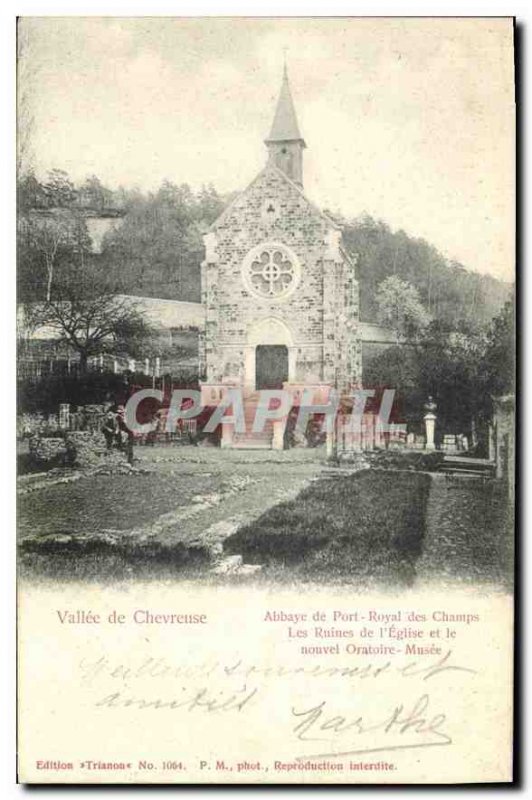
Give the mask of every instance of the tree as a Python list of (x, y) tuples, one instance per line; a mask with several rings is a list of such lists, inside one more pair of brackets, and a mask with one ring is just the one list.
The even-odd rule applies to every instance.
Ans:
[(515, 328), (515, 301), (513, 295), (503, 307), (500, 312), (493, 320), (487, 334), (487, 341), (484, 354), (479, 364), (485, 389), (485, 393), (491, 398), (515, 392), (516, 341)]
[(486, 396), (482, 389), (482, 383), (479, 367), (486, 347), (486, 336), (482, 329), (464, 325), (459, 328), (453, 328), (434, 322), (425, 332), (416, 349), (419, 366), (419, 380), (425, 397), (432, 394), (438, 405), (438, 415), (441, 428), (450, 433), (470, 433), (486, 420)]
[(19, 215), (23, 215), (33, 210), (46, 208), (47, 200), (44, 188), (40, 182), (36, 178), (34, 173), (31, 171), (22, 175), (17, 182), (17, 210)]
[(102, 245), (102, 256), (108, 264), (110, 269), (120, 271), (124, 276), (131, 293), (175, 299), (198, 301), (200, 297), (200, 267), (203, 256), (202, 232), (221, 212), (224, 202), (212, 187), (204, 189), (197, 195), (186, 184), (178, 185), (165, 181), (157, 192), (146, 197), (141, 195), (130, 195), (127, 200), (126, 214), (121, 223), (105, 235)]
[(119, 285), (109, 277), (109, 272), (93, 263), (90, 269), (80, 262), (63, 266), (56, 278), (56, 284), (53, 298), (35, 306), (34, 318), (40, 326), (45, 326), (54, 333), (58, 341), (66, 343), (78, 353), (80, 361), (80, 371), (85, 373), (89, 357), (107, 352), (113, 353), (124, 352), (134, 356), (141, 352), (154, 332), (138, 305), (130, 298), (119, 293)]
[(379, 285), (377, 293), (378, 318), (381, 323), (395, 331), (397, 344), (402, 341), (416, 339), (427, 327), (431, 318), (419, 299), (419, 293), (415, 287), (396, 276), (390, 276)]
[(211, 183), (207, 187), (203, 186), (197, 197), (195, 217), (206, 225), (210, 225), (221, 213), (227, 201), (220, 196)]
[(377, 356), (365, 370), (364, 381), (370, 387), (385, 386), (396, 390), (398, 400), (405, 413), (405, 419), (419, 428), (422, 424), (424, 403), (430, 395), (434, 398), (438, 406), (438, 429), (451, 433), (471, 433), (473, 425), (477, 429), (487, 421), (489, 412), (481, 367), (486, 349), (486, 333), (482, 327), (464, 322), (455, 326), (434, 319), (423, 330), (415, 341), (388, 348)]
[(79, 201), (82, 206), (89, 209), (101, 212), (113, 205), (113, 193), (103, 185), (97, 176), (91, 175), (80, 188), (78, 194)]
[(41, 214), (31, 212), (18, 218), (18, 246), (17, 251), (18, 267), (19, 298), (21, 302), (42, 300), (51, 301), (53, 295), (54, 279), (58, 266), (65, 262), (69, 264), (76, 260), (82, 263), (91, 250), (91, 243), (83, 217), (77, 213), (65, 208), (60, 208)]
[(427, 393), (422, 380), (420, 359), (417, 349), (412, 346), (397, 345), (386, 348), (364, 366), (364, 387), (375, 390), (378, 396), (380, 389), (391, 389), (395, 390), (394, 407), (398, 411), (396, 421), (408, 423), (410, 430), (417, 429), (421, 432), (422, 406), (427, 397)]
[(408, 282), (417, 288), (420, 299), (432, 317), (447, 323), (458, 324), (463, 320), (475, 321), (487, 325), (509, 296), (510, 285), (490, 276), (468, 271), (460, 263), (446, 259), (436, 248), (420, 238), (414, 237), (402, 230), (394, 231), (384, 222), (364, 214), (356, 218), (347, 221), (341, 220), (344, 244), (349, 253), (358, 255), (357, 272), (360, 289), (360, 308), (362, 319), (372, 322), (377, 320), (376, 294), (378, 285), (386, 278), (394, 275)]
[(75, 204), (77, 197), (77, 191), (74, 185), (65, 171), (58, 169), (53, 169), (47, 173), (47, 181), (42, 185), (47, 199), (47, 204), (49, 208), (67, 208), (71, 207)]

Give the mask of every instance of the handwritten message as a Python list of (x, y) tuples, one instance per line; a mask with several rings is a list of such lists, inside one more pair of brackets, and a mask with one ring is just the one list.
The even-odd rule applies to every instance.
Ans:
[[(507, 656), (512, 621), (507, 598), (410, 597), (408, 601), (371, 597), (305, 598), (293, 592), (247, 595), (245, 589), (217, 591), (215, 604), (208, 590), (191, 593), (182, 588), (149, 587), (141, 591), (97, 595), (85, 591), (44, 595), (41, 589), (26, 593), (21, 616), (22, 633), (40, 673), (20, 671), (24, 690), (24, 713), (30, 715), (21, 751), (26, 769), (40, 781), (260, 783), (412, 782), (464, 780), (464, 773), (478, 778), (490, 757), (496, 775), (503, 775), (511, 763), (508, 712), (511, 663)], [(75, 737), (68, 734), (73, 717), (79, 721)], [(508, 749), (501, 749), (501, 734), (505, 732)], [(472, 736), (477, 739), (472, 756)]]

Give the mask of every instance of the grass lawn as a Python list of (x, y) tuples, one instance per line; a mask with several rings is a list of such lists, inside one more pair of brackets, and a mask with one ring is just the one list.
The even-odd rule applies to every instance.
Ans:
[(355, 581), (360, 585), (369, 581), (408, 585), (415, 579), (415, 563), (422, 551), (430, 477), (426, 474), (364, 471), (350, 476), (319, 480), (307, 489), (294, 501), (277, 506), (226, 541), (225, 550), (230, 553), (242, 553), (246, 562), (267, 564), (266, 575), (281, 580), (302, 579), (312, 581), (340, 582)]
[(495, 585), (505, 590), (511, 589), (513, 564), (513, 534), (511, 513), (503, 486), (497, 482), (412, 472), (369, 470), (341, 478), (317, 481), (299, 495), (296, 501), (278, 505), (225, 541), (225, 550), (230, 553), (242, 553), (246, 562), (265, 564), (261, 579), (267, 581), (339, 584), (354, 584), (358, 589), (375, 586), (394, 588), (445, 581)]
[(20, 537), (37, 532), (42, 535), (52, 533), (83, 534), (108, 530), (127, 530), (149, 522), (158, 516), (191, 502), (194, 496), (202, 493), (220, 491), (225, 481), (220, 474), (203, 474), (200, 470), (179, 475), (165, 473), (101, 475), (88, 476), (72, 484), (54, 486), (23, 496), (19, 502), (18, 526)]
[(513, 539), (504, 486), (496, 482), (408, 471), (367, 470), (349, 475), (322, 472), (323, 455), (316, 451), (294, 451), (295, 455), (265, 451), (225, 451), (196, 448), (160, 448), (138, 448), (140, 472), (125, 474), (87, 474), (70, 483), (38, 477), (36, 490), (32, 490), (32, 475), (21, 478), (18, 525), (21, 546), (19, 563), (21, 575), (56, 580), (120, 581), (125, 580), (180, 580), (191, 578), (207, 582), (221, 580), (209, 574), (211, 556), (203, 534), (215, 525), (238, 522), (239, 530), (224, 541), (224, 554), (242, 554), (245, 563), (263, 565), (263, 571), (251, 579), (259, 584), (323, 584), (348, 585), (361, 589), (374, 586), (397, 588), (444, 579), (497, 584), (511, 589)]
[[(143, 471), (129, 474), (85, 474), (72, 482), (60, 483), (57, 475), (37, 474), (34, 488), (33, 476), (23, 476), (20, 481), (18, 532), (21, 543), (19, 561), (21, 575), (66, 580), (94, 580), (98, 581), (187, 577), (201, 569), (206, 574), (208, 553), (201, 545), (203, 532), (226, 519), (250, 520), (286, 496), (288, 489), (296, 493), (305, 482), (320, 472), (323, 458), (318, 450), (304, 451), (289, 459), (284, 452), (262, 451), (232, 452), (196, 447), (173, 447), (136, 448), (136, 463)], [(147, 532), (149, 541), (143, 541)]]

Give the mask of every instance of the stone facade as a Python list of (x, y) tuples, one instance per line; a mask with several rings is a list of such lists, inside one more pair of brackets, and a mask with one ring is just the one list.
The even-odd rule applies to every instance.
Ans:
[[(288, 382), (342, 385), (361, 379), (361, 350), (357, 336), (358, 292), (353, 263), (347, 259), (340, 246), (340, 232), (335, 223), (310, 205), (299, 188), (271, 163), (264, 169), (253, 183), (222, 215), (206, 237), (206, 257), (202, 267), (202, 302), (205, 308), (205, 328), (201, 352), (202, 370), (208, 383), (234, 382), (255, 390), (255, 348), (259, 345), (285, 345), (288, 349)], [(248, 288), (243, 272), (246, 258), (254, 248), (275, 243), (284, 245), (293, 256), (296, 267), (295, 286), (291, 293), (278, 299), (259, 296)]]

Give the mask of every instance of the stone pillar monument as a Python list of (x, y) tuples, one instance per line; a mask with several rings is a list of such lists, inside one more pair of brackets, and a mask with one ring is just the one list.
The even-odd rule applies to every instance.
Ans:
[(424, 418), (426, 437), (425, 450), (435, 450), (435, 426), (437, 417), (435, 413), (437, 406), (434, 402), (432, 397), (430, 395), (427, 402), (424, 406), (425, 413)]
[(66, 403), (59, 404), (59, 427), (63, 429), (68, 430), (70, 425), (70, 404)]

